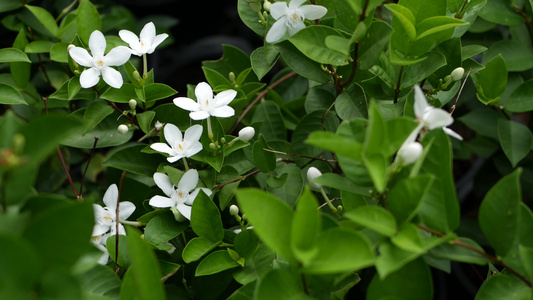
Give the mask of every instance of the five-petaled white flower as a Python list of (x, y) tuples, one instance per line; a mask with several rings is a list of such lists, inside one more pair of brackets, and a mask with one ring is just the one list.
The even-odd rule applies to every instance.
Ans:
[[(103, 201), (106, 206), (105, 208), (97, 204), (93, 204), (93, 207), (95, 215), (95, 224), (93, 228), (92, 236), (97, 237), (105, 235), (109, 232), (109, 236), (116, 234), (116, 222), (124, 221), (135, 211), (135, 205), (128, 201), (119, 202), (119, 215), (117, 221), (116, 211), (118, 196), (118, 189), (116, 184), (112, 184), (104, 194)], [(126, 235), (126, 233), (122, 224), (119, 224), (118, 234)], [(104, 239), (103, 243), (105, 243)]]
[(434, 107), (429, 105), (421, 89), (418, 85), (414, 85), (414, 109), (415, 115), (420, 124), (415, 130), (420, 130), (424, 128), (428, 130), (432, 130), (436, 128), (442, 128), (446, 134), (457, 139), (462, 140), (461, 136), (452, 130), (446, 127), (452, 124), (454, 120), (452, 116), (446, 111), (442, 109)]
[(106, 41), (104, 36), (100, 31), (96, 30), (90, 35), (89, 42), (89, 48), (91, 51), (92, 57), (86, 49), (79, 47), (72, 47), (68, 50), (71, 57), (79, 64), (89, 68), (83, 71), (80, 77), (80, 83), (83, 88), (90, 88), (97, 84), (101, 75), (106, 83), (110, 86), (116, 88), (120, 88), (123, 83), (123, 79), (119, 71), (115, 70), (110, 66), (118, 66), (122, 65), (128, 61), (131, 55), (130, 49), (124, 46), (118, 46), (110, 50), (108, 54), (104, 55), (106, 47)]
[(156, 184), (164, 193), (167, 197), (157, 195), (152, 197), (149, 202), (149, 205), (160, 208), (170, 207), (172, 209), (177, 209), (182, 216), (190, 220), (190, 219), (193, 202), (201, 189), (208, 195), (212, 195), (212, 191), (206, 188), (197, 188), (197, 186), (199, 179), (198, 171), (194, 169), (189, 169), (182, 177), (178, 184), (177, 188), (172, 184), (169, 177), (162, 173), (154, 173), (153, 178)]
[(199, 152), (204, 148), (199, 141), (204, 128), (200, 125), (193, 125), (186, 130), (184, 137), (178, 127), (172, 124), (166, 124), (164, 127), (164, 135), (168, 145), (164, 143), (155, 143), (150, 146), (153, 149), (160, 152), (166, 153), (171, 156), (166, 159), (171, 163), (173, 163), (184, 157), (190, 157)]
[(209, 118), (211, 116), (224, 118), (233, 116), (235, 113), (234, 109), (227, 105), (236, 97), (237, 93), (235, 90), (227, 90), (219, 93), (213, 99), (213, 91), (209, 84), (202, 82), (195, 87), (195, 94), (198, 102), (186, 97), (179, 97), (174, 99), (173, 101), (175, 105), (185, 110), (192, 111), (189, 115), (192, 120), (201, 120)]
[(288, 3), (280, 1), (272, 4), (270, 10), (271, 15), (276, 21), (272, 26), (266, 36), (266, 40), (269, 44), (275, 42), (282, 38), (286, 31), (288, 30), (290, 37), (305, 27), (304, 20), (315, 20), (323, 17), (327, 13), (327, 9), (325, 7), (317, 5), (301, 5), (307, 0), (292, 0)]
[(164, 41), (168, 36), (168, 34), (162, 34), (156, 35), (156, 30), (154, 25), (152, 22), (148, 22), (143, 28), (140, 33), (139, 37), (132, 32), (128, 30), (120, 30), (119, 33), (120, 38), (127, 43), (128, 43), (131, 49), (131, 53), (135, 55), (140, 56), (153, 53), (156, 47)]

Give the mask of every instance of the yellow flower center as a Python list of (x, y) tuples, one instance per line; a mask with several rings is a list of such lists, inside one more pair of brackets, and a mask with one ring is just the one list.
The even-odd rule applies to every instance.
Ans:
[(97, 63), (98, 67), (103, 67), (104, 66), (104, 62), (102, 60), (98, 60)]
[(179, 149), (183, 151), (184, 149), (181, 144), (178, 144)]
[(293, 13), (292, 16), (295, 20), (298, 20), (298, 17), (296, 13)]

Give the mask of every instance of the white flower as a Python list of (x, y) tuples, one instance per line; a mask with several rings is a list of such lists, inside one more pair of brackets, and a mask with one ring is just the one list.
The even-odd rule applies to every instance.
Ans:
[(416, 130), (420, 130), (424, 128), (428, 130), (432, 130), (436, 128), (443, 128), (445, 133), (462, 141), (462, 137), (461, 137), (450, 129), (445, 127), (452, 124), (454, 120), (452, 116), (446, 111), (442, 109), (434, 107), (429, 105), (421, 89), (417, 84), (414, 87), (415, 94), (414, 95), (414, 111), (418, 121), (420, 122), (420, 126)]
[(150, 146), (153, 149), (160, 152), (166, 153), (171, 156), (166, 159), (171, 163), (173, 163), (184, 157), (190, 157), (199, 152), (204, 148), (199, 141), (204, 128), (200, 125), (194, 125), (188, 128), (185, 132), (184, 138), (178, 127), (172, 124), (166, 124), (164, 127), (164, 135), (168, 145), (164, 143), (155, 143)]
[[(118, 197), (118, 189), (116, 184), (112, 184), (107, 190), (103, 197), (103, 201), (106, 206), (105, 208), (97, 204), (93, 204), (93, 207), (95, 215), (95, 224), (93, 228), (92, 236), (96, 237), (104, 235), (109, 232), (109, 235), (116, 235), (116, 224), (117, 220), (116, 215), (116, 208)], [(119, 202), (119, 214), (118, 221), (124, 221), (135, 211), (135, 205), (128, 201)], [(126, 233), (122, 224), (119, 224), (119, 234), (125, 235)]]
[(156, 30), (154, 25), (152, 22), (148, 22), (142, 29), (139, 37), (132, 32), (127, 30), (120, 30), (119, 33), (120, 38), (127, 43), (128, 43), (131, 49), (131, 53), (135, 55), (140, 56), (153, 53), (156, 47), (164, 41), (168, 36), (168, 34), (162, 34), (156, 35)]
[(164, 192), (167, 197), (157, 195), (152, 197), (149, 202), (149, 205), (160, 208), (168, 207), (177, 209), (184, 217), (190, 220), (191, 208), (193, 202), (201, 189), (208, 195), (212, 195), (212, 191), (206, 188), (197, 188), (199, 177), (197, 170), (191, 169), (185, 173), (178, 184), (177, 188), (172, 184), (169, 177), (162, 173), (154, 173), (153, 178), (157, 186)]
[(194, 120), (200, 120), (209, 118), (209, 116), (220, 117), (232, 117), (235, 113), (234, 109), (227, 105), (236, 97), (237, 93), (235, 90), (227, 90), (217, 94), (213, 99), (213, 90), (206, 82), (200, 82), (195, 89), (195, 94), (198, 102), (186, 97), (179, 97), (174, 99), (173, 101), (175, 105), (185, 110), (191, 111), (190, 118)]
[(316, 178), (321, 176), (323, 174), (315, 167), (310, 167), (307, 172), (307, 176), (308, 182), (311, 187), (312, 188), (316, 189), (320, 189), (322, 186), (319, 184), (314, 182), (313, 180)]
[(266, 40), (269, 44), (275, 42), (282, 38), (286, 31), (288, 30), (290, 37), (305, 27), (304, 20), (315, 20), (323, 17), (327, 13), (327, 9), (325, 7), (317, 5), (306, 5), (300, 6), (307, 0), (291, 0), (287, 6), (287, 2), (277, 2), (272, 4), (270, 8), (270, 12), (272, 16), (276, 21), (272, 26), (266, 36)]
[(397, 154), (400, 160), (403, 165), (408, 165), (414, 163), (421, 155), (423, 151), (423, 147), (419, 142), (413, 141), (415, 142), (404, 143), (399, 149)]
[(89, 68), (83, 71), (80, 77), (80, 83), (83, 88), (90, 88), (97, 84), (101, 75), (106, 83), (112, 87), (119, 88), (123, 85), (123, 80), (120, 72), (110, 67), (111, 66), (118, 66), (122, 65), (128, 61), (131, 55), (130, 49), (123, 46), (119, 46), (111, 49), (107, 55), (103, 55), (106, 48), (106, 41), (104, 36), (100, 31), (96, 30), (90, 35), (89, 42), (89, 48), (91, 51), (92, 57), (86, 49), (79, 47), (73, 47), (68, 50), (71, 57), (79, 64)]

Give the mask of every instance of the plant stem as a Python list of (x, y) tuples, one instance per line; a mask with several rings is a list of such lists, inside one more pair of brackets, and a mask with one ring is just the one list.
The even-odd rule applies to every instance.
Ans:
[(145, 54), (143, 54), (143, 79), (146, 79), (147, 77), (147, 72), (148, 74), (147, 69), (148, 69), (147, 62), (147, 55)]
[(397, 83), (395, 90), (395, 95), (393, 103), (396, 104), (398, 100), (399, 94), (401, 90), (400, 86), (401, 84), (402, 77), (404, 69), (404, 66), (402, 66), (401, 65), (400, 70)]
[(265, 148), (262, 149), (269, 152), (291, 156), (301, 157), (302, 158), (306, 158), (314, 160), (318, 160), (327, 162), (331, 162), (335, 163), (338, 161), (322, 158), (320, 158), (308, 156), (296, 154), (289, 153), (273, 150)]
[(213, 139), (214, 135), (212, 131), (211, 122), (210, 117), (207, 118), (207, 123), (208, 135), (209, 139), (213, 142)]
[(336, 213), (337, 209), (333, 205), (324, 190), (323, 187), (320, 187), (320, 191), (327, 204), (331, 210), (335, 213)]
[(183, 157), (182, 160), (184, 165), (185, 171), (188, 171), (189, 169), (188, 163), (186, 157)]

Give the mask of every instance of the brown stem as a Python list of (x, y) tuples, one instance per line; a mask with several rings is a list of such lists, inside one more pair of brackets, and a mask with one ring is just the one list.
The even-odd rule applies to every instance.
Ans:
[(260, 172), (259, 168), (247, 174), (230, 181), (224, 183), (218, 184), (215, 188), (215, 189), (220, 190), (225, 186), (232, 183), (247, 179), (247, 178), (256, 174)]
[(133, 118), (127, 114), (124, 114), (123, 110), (120, 109), (115, 103), (108, 100), (105, 101), (114, 109), (122, 115), (124, 115), (130, 122), (135, 124), (138, 125), (137, 119)]
[(119, 204), (121, 193), (121, 191), (126, 171), (124, 170), (122, 173), (120, 182), (119, 187), (115, 214), (116, 212), (115, 219), (116, 224), (115, 245), (115, 271), (117, 275), (119, 272), (118, 258), (119, 254), (119, 224), (120, 226), (119, 217)]
[[(324, 203), (318, 207), (318, 211), (319, 210), (325, 206), (329, 204), (326, 202)], [(340, 200), (342, 199), (337, 197), (329, 200), (331, 201), (331, 202), (339, 200)]]
[(295, 72), (290, 72), (273, 83), (258, 94), (257, 96), (248, 106), (243, 112), (234, 125), (228, 133), (229, 134), (230, 134), (235, 131), (238, 126), (247, 114), (253, 107), (255, 105), (264, 97), (265, 97), (269, 90), (274, 88), (286, 80), (298, 74)]
[(99, 139), (98, 137), (94, 137), (94, 142), (92, 150), (88, 160), (87, 163), (81, 182), (79, 195), (81, 199), (83, 196), (83, 187), (86, 176), (86, 174), (88, 170), (89, 165), (95, 153), (96, 146)]
[(452, 115), (456, 107), (456, 105), (464, 87), (470, 73), (472, 69), (473, 68), (470, 68), (461, 86), (458, 94), (455, 101), (450, 110), (450, 115)]

